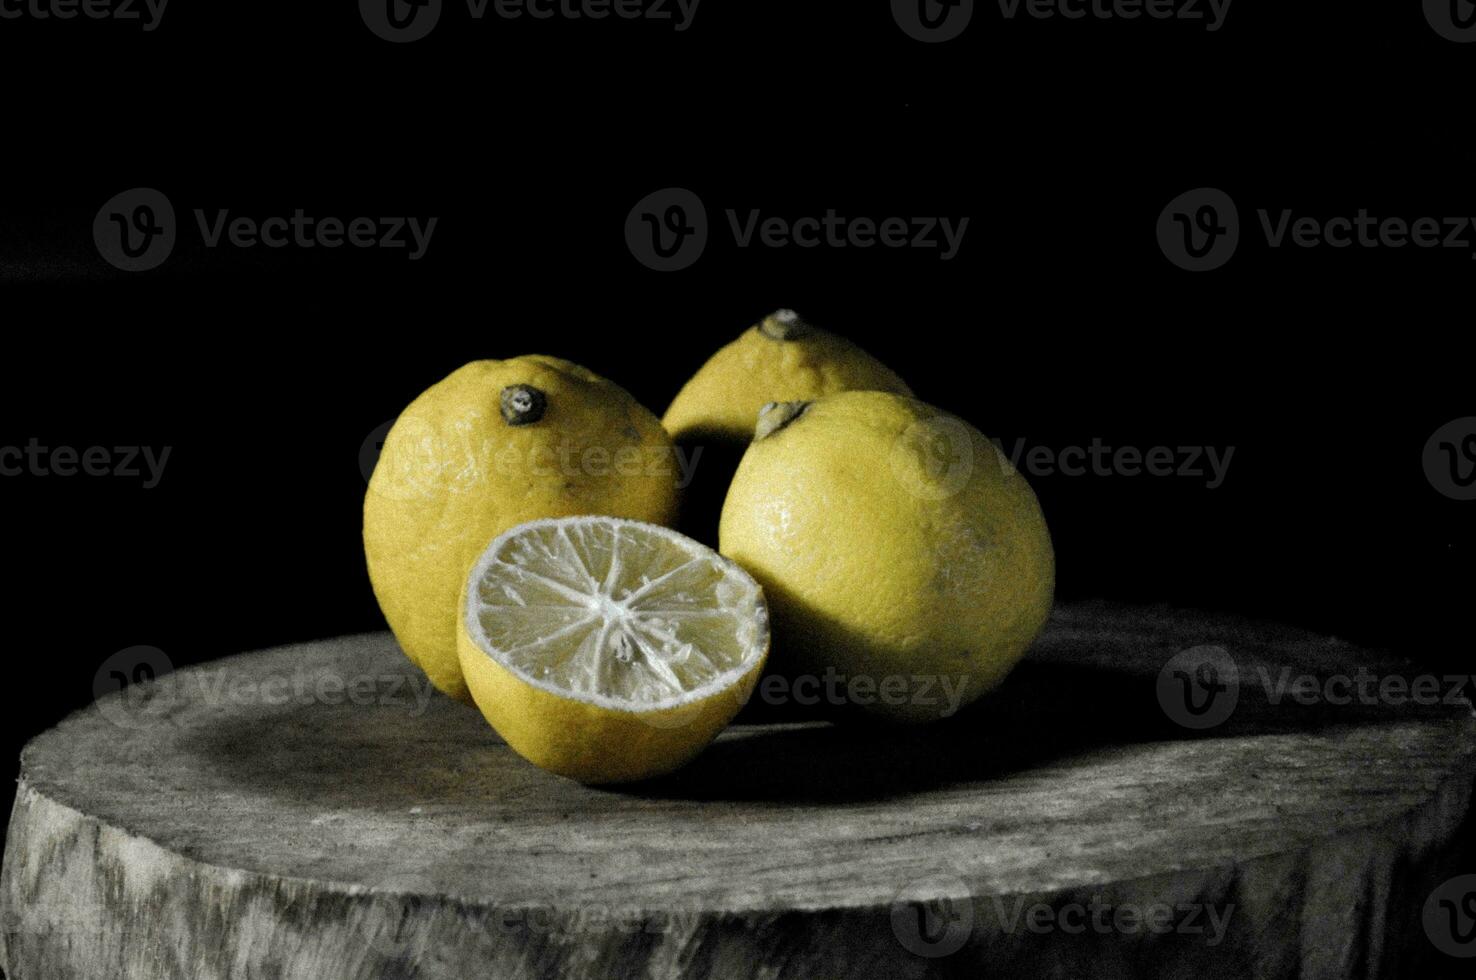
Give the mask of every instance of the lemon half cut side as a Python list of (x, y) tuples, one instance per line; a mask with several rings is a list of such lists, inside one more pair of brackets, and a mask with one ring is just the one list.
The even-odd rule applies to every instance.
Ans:
[(587, 783), (626, 782), (668, 773), (693, 758), (720, 732), (749, 698), (769, 650), (769, 612), (760, 585), (734, 562), (666, 527), (601, 515), (535, 520), (515, 527), (495, 538), (472, 568), (464, 590), (458, 641), (462, 671), (477, 707), (512, 749), (542, 768)]

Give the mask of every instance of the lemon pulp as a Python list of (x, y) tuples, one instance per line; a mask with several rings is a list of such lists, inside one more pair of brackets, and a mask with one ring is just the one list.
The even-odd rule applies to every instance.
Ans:
[(478, 707), (511, 747), (542, 767), (592, 783), (640, 778), (671, 770), (701, 750), (731, 718), (749, 694), (769, 648), (768, 613), (761, 588), (744, 570), (715, 552), (664, 527), (606, 516), (532, 520), (497, 537), (470, 571), (464, 602), (461, 651), (463, 671)]

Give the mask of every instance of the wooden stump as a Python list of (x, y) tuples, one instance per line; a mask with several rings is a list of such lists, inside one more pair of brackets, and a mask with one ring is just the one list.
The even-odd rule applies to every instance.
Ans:
[(1469, 702), (1399, 704), (1389, 681), (1383, 697), (1360, 697), (1356, 677), (1411, 677), (1411, 666), (1297, 631), (1167, 611), (1093, 606), (1061, 608), (1034, 652), (995, 696), (934, 727), (893, 729), (806, 722), (735, 726), (684, 772), (624, 789), (590, 789), (534, 769), (505, 747), (474, 710), (434, 694), (382, 633), (270, 650), (185, 670), (105, 698), (34, 740), (25, 750), (0, 882), (2, 962), (11, 980), (298, 978), (309, 980), (671, 977), (1393, 977), (1470, 968), (1457, 939), (1441, 934), (1434, 888), (1472, 867), (1462, 836), (1470, 831), (1476, 731)]

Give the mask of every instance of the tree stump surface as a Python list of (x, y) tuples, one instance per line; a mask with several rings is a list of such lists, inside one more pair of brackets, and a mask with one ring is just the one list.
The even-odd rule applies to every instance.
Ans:
[[(1445, 680), (1429, 705), (1397, 697), (1397, 683), (1422, 673), (1405, 661), (1296, 630), (1182, 611), (1063, 605), (1028, 658), (996, 693), (945, 722), (910, 729), (799, 720), (735, 725), (683, 772), (625, 788), (588, 788), (535, 769), (506, 748), (474, 709), (432, 693), (386, 633), (355, 636), (234, 656), (111, 693), (32, 741), (24, 751), (0, 882), (0, 961), (10, 979), (484, 980), (505, 977), (1195, 977), (1389, 977), (1469, 965), (1432, 938), (1432, 890), (1468, 871), (1476, 729), (1468, 694)], [(1360, 695), (1359, 675), (1375, 678), (1374, 697)]]

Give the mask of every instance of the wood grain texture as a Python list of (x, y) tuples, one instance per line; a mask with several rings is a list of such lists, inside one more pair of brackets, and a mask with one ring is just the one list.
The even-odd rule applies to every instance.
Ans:
[[(1274, 693), (1280, 673), (1414, 675), (1411, 665), (1296, 631), (1186, 613), (1091, 606), (1061, 608), (1035, 651), (995, 696), (930, 728), (897, 729), (800, 722), (736, 725), (684, 772), (637, 787), (593, 790), (542, 772), (516, 758), (473, 710), (428, 692), (387, 635), (375, 634), (264, 651), (178, 672), (135, 692), (112, 695), (36, 739), (25, 749), (0, 882), (0, 959), (11, 980), (302, 978), (314, 980), (465, 980), (507, 977), (858, 977), (1005, 976), (1322, 977), (1393, 976), (1449, 966), (1421, 929), (1422, 903), (1468, 854), (1476, 731), (1469, 703), (1305, 705)], [(1230, 719), (1202, 733), (1172, 723), (1156, 695), (1160, 671), (1175, 653), (1204, 643), (1222, 645), (1239, 667), (1240, 695)], [(1130, 913), (1165, 916), (1158, 931), (1125, 925)]]

